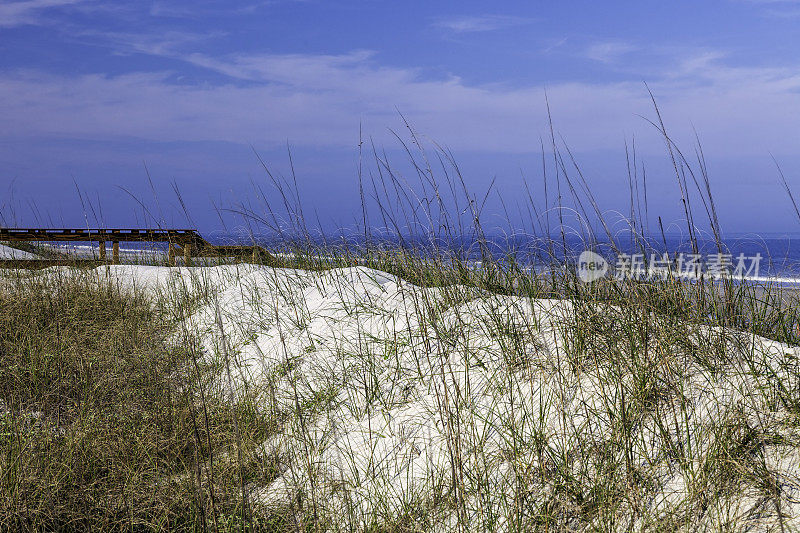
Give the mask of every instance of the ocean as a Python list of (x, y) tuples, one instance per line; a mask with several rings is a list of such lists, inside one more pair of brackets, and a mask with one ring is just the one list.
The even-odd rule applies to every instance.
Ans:
[[(723, 238), (720, 243), (708, 238), (695, 239), (694, 244), (685, 236), (672, 235), (644, 240), (621, 235), (613, 240), (599, 238), (591, 241), (575, 235), (555, 236), (549, 239), (519, 234), (510, 236), (496, 235), (447, 237), (411, 235), (404, 236), (318, 235), (312, 238), (278, 238), (273, 235), (244, 236), (230, 233), (212, 232), (203, 236), (213, 244), (251, 244), (255, 242), (270, 251), (283, 252), (309, 247), (347, 248), (356, 253), (366, 247), (387, 249), (400, 248), (409, 249), (425, 257), (448, 253), (477, 265), (487, 259), (508, 265), (513, 261), (517, 266), (535, 271), (550, 269), (556, 264), (568, 268), (578, 268), (582, 253), (589, 251), (602, 258), (608, 265), (610, 274), (627, 269), (640, 277), (661, 271), (668, 266), (674, 273), (685, 276), (704, 274), (712, 278), (719, 272), (735, 273), (738, 279), (786, 284), (800, 284), (800, 236), (766, 236), (748, 235)], [(166, 243), (122, 243), (121, 252), (130, 256), (152, 253), (166, 253)], [(74, 243), (66, 246), (79, 255), (91, 255), (97, 247), (91, 243)]]

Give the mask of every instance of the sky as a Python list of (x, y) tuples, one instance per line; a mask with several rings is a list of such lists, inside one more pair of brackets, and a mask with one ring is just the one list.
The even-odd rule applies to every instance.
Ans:
[(361, 160), (362, 180), (373, 179), (386, 159), (418, 195), (403, 144), (432, 155), (438, 145), (452, 154), (472, 195), (486, 199), (484, 215), (490, 219), (523, 218), (528, 190), (541, 211), (555, 199), (543, 197), (543, 156), (550, 166), (553, 142), (571, 170), (573, 157), (604, 216), (613, 218), (630, 212), (629, 173), (631, 149), (635, 146), (637, 175), (647, 176), (649, 224), (661, 216), (667, 228), (682, 228), (683, 209), (678, 184), (650, 94), (654, 97), (668, 133), (694, 168), (699, 141), (722, 226), (729, 233), (787, 234), (800, 231), (800, 222), (781, 184), (776, 162), (800, 194), (800, 1), (776, 0), (497, 2), (416, 2), (284, 0), (260, 1), (112, 2), (92, 0), (0, 0), (0, 222), (6, 225), (92, 226), (191, 226), (207, 232), (230, 230), (258, 219), (241, 215), (242, 209), (268, 217), (262, 197), (280, 203), (268, 175), (296, 183), (303, 207), (323, 229), (351, 227), (362, 221), (358, 172)]

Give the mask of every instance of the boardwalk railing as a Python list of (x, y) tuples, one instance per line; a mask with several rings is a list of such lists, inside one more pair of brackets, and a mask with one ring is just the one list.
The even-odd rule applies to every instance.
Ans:
[(219, 246), (208, 243), (195, 229), (98, 229), (62, 228), (55, 229), (33, 228), (0, 228), (0, 241), (17, 242), (23, 241), (32, 242), (99, 242), (99, 257), (101, 261), (106, 261), (106, 242), (112, 242), (112, 263), (119, 264), (119, 242), (168, 242), (168, 262), (174, 266), (177, 253), (183, 253), (186, 266), (191, 265), (192, 256), (209, 257), (232, 256), (241, 257), (251, 255), (254, 261), (271, 259), (270, 253), (258, 246)]

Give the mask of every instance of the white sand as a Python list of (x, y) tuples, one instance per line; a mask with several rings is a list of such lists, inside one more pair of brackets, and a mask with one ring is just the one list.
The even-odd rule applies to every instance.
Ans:
[[(505, 528), (519, 501), (530, 507), (545, 503), (556, 490), (557, 476), (541, 476), (541, 471), (566, 472), (586, 484), (599, 477), (608, 458), (592, 454), (617, 431), (611, 413), (620, 411), (620, 390), (636, 391), (631, 372), (607, 361), (601, 346), (596, 357), (577, 368), (565, 355), (577, 319), (570, 302), (497, 296), (466, 289), (419, 288), (389, 275), (361, 267), (319, 273), (251, 266), (172, 268), (122, 265), (97, 269), (121, 285), (153, 291), (188, 291), (208, 295), (184, 322), (187, 331), (198, 332), (208, 359), (225, 362), (219, 384), (234, 401), (253, 398), (262, 409), (282, 414), (280, 430), (263, 444), (263, 459), (277, 458), (281, 473), (269, 486), (250, 486), (254, 498), (271, 506), (288, 506), (300, 495), (320, 512), (349, 524), (391, 522), (415, 509), (427, 509), (435, 530), (453, 530), (460, 512), (477, 529)], [(775, 524), (775, 506), (764, 499), (755, 483), (742, 482), (735, 491), (711, 496), (701, 515), (685, 506), (696, 499), (723, 427), (747, 424), (781, 436), (763, 447), (762, 464), (782, 489), (782, 509), (789, 527), (800, 527), (800, 459), (790, 413), (770, 400), (766, 369), (791, 384), (800, 351), (758, 337), (724, 338), (721, 331), (686, 325), (698, 343), (719, 340), (731, 356), (724, 368), (714, 372), (686, 357), (682, 383), (686, 402), (664, 401), (657, 415), (644, 416), (629, 438), (632, 447), (624, 453), (633, 470), (650, 474), (645, 516), (633, 516), (622, 499), (616, 512), (638, 529), (671, 512), (689, 516), (694, 528), (711, 528), (735, 516), (757, 526), (760, 520)], [(628, 319), (619, 308), (597, 307), (598, 321), (609, 326)], [(756, 372), (735, 355), (743, 350), (753, 354), (762, 371)], [(669, 442), (681, 446), (687, 462), (676, 460)], [(666, 356), (660, 346), (645, 361), (658, 361)], [(499, 335), (500, 328), (511, 328), (513, 335)], [(675, 421), (662, 428), (655, 419)], [(454, 493), (452, 479), (461, 480)]]
[(40, 257), (34, 254), (24, 251), (20, 250), (4, 245), (0, 244), (0, 259), (39, 259)]

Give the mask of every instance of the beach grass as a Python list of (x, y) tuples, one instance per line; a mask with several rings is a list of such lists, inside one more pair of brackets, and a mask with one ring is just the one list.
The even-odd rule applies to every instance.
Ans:
[[(368, 531), (791, 531), (800, 528), (800, 361), (797, 293), (778, 286), (702, 278), (688, 282), (677, 278), (580, 280), (566, 252), (566, 233), (581, 235), (586, 249), (596, 249), (604, 235), (621, 238), (604, 220), (571, 153), (553, 146), (553, 167), (544, 176), (543, 197), (530, 192), (529, 236), (542, 240), (536, 257), (523, 258), (510, 239), (499, 255), (482, 224), (481, 197), (470, 193), (450, 151), (434, 145), (428, 152), (410, 127), (413, 150), (406, 145), (414, 185), (375, 149), (372, 178), (359, 180), (365, 207), (358, 239), (325, 239), (307, 226), (294, 180), (267, 174), (276, 191), (257, 210), (240, 208), (249, 223), (276, 233), (282, 241), (271, 266), (235, 263), (195, 268), (134, 265), (4, 271), (0, 284), (0, 528), (41, 530)], [(690, 248), (696, 249), (704, 225), (721, 251), (724, 244), (704, 163), (691, 166), (663, 131), (684, 201)], [(629, 168), (631, 211), (624, 234), (646, 254), (654, 250), (647, 220), (646, 183), (635, 167)], [(569, 226), (564, 214), (571, 194), (570, 211), (596, 223)], [(527, 269), (532, 258), (547, 269)], [(376, 216), (382, 232), (368, 229)]]

